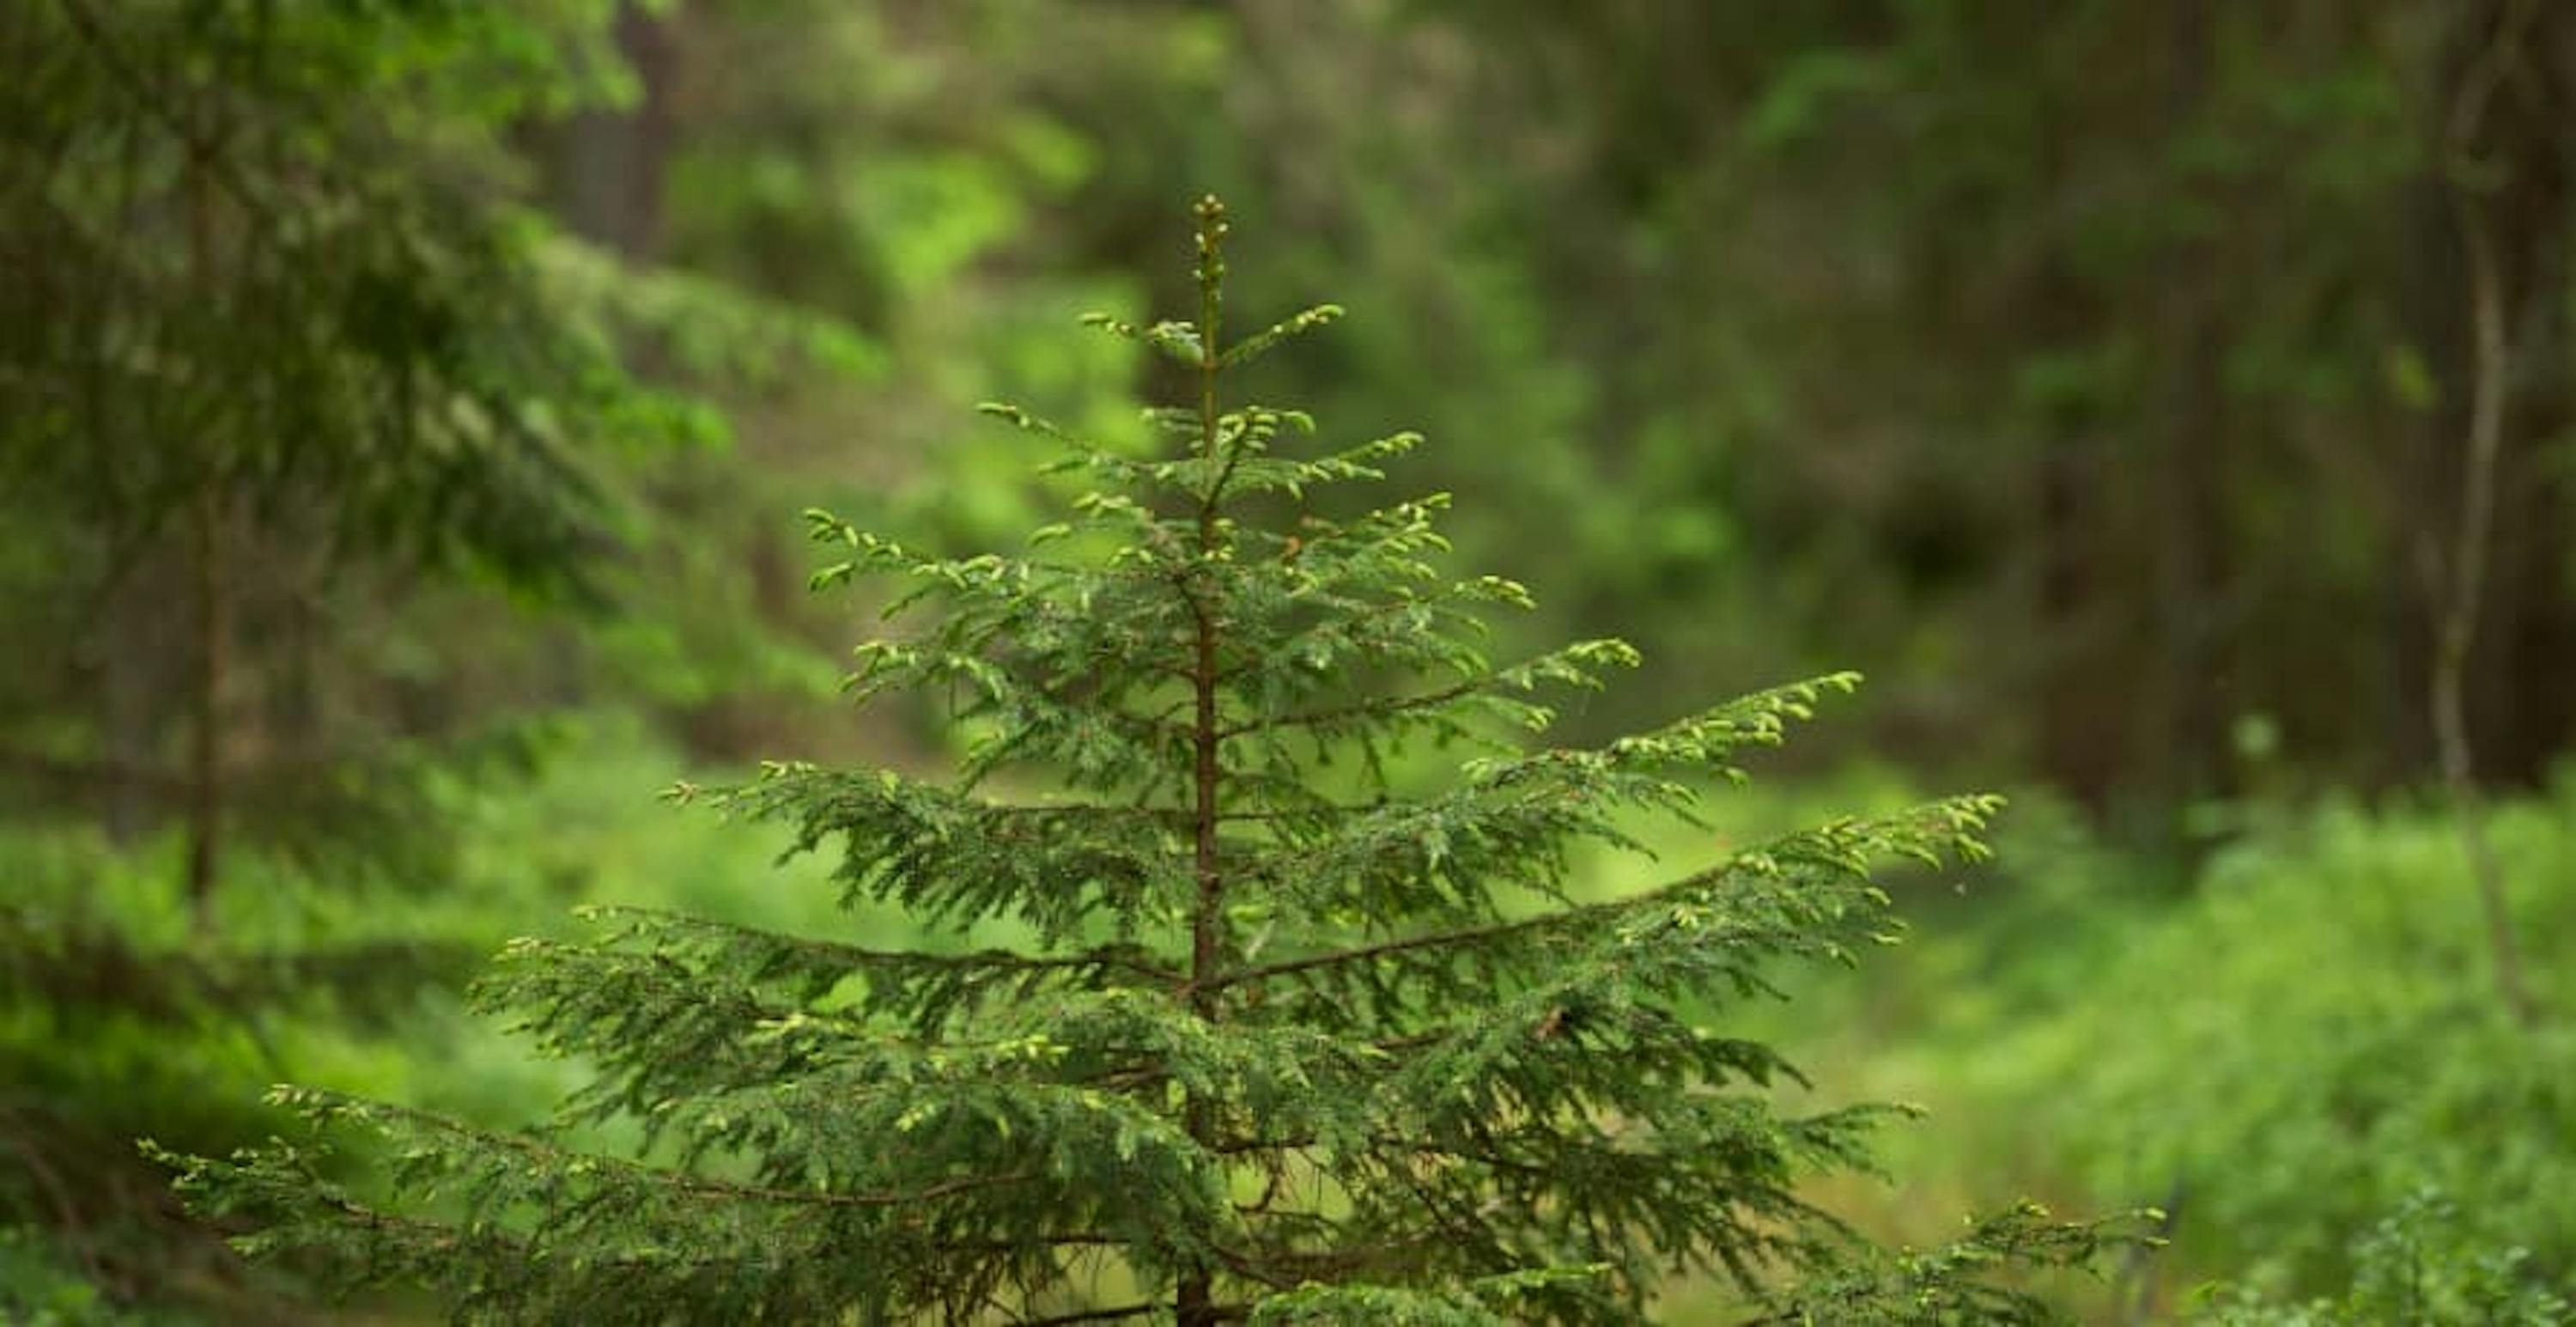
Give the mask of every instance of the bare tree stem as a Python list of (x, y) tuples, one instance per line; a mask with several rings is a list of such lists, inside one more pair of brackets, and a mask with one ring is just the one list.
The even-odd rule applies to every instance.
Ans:
[(2444, 572), (2436, 580), (2438, 636), (2428, 686), (2443, 781), (2482, 907), (2498, 996), (2516, 1021), (2527, 1027), (2538, 1023), (2540, 1009), (2526, 979), (2503, 869), (2486, 834), (2484, 801), (2475, 779), (2475, 758), (2465, 710), (2467, 667), (2477, 630), (2494, 516), (2496, 481), (2510, 382), (2506, 298), (2496, 243), (2473, 191), (2478, 175), (2474, 143), (2489, 102), (2517, 65), (2519, 36), (2531, 17), (2529, 4), (2513, 3), (2499, 18), (2494, 40), (2465, 77), (2449, 123), (2449, 173), (2467, 262), (2473, 342), (2471, 395), (2460, 510)]

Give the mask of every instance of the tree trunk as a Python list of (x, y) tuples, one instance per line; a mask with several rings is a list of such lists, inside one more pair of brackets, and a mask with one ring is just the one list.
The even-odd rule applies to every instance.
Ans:
[[(2228, 681), (2224, 668), (2225, 429), (2220, 369), (2227, 327), (2210, 289), (2223, 255), (2213, 238), (2190, 233), (2169, 244), (2155, 325), (2162, 382), (2155, 425), (2162, 436), (2155, 450), (2155, 656), (2160, 674), (2153, 692), (2157, 712), (2149, 751), (2159, 801), (2170, 808), (2220, 792), (2227, 764), (2222, 746)], [(2194, 131), (2206, 98), (2213, 43), (2207, 0), (2172, 0), (2164, 146), (2170, 163)], [(2169, 187), (2188, 192), (2194, 181), (2177, 177)]]
[(223, 745), (225, 712), (223, 703), (230, 642), (229, 604), (226, 600), (224, 506), (219, 488), (210, 480), (193, 513), (196, 648), (189, 774), (187, 888), (195, 931), (202, 937), (213, 934), (213, 897), (218, 885), (225, 804)]
[(634, 261), (650, 261), (658, 255), (662, 239), (662, 194), (667, 161), (674, 134), (673, 95), (677, 64), (676, 45), (664, 21), (631, 2), (621, 7), (616, 26), (616, 44), (642, 85), (638, 103), (623, 110), (589, 110), (572, 117), (562, 130), (557, 153), (557, 194), (562, 215), (572, 230)]

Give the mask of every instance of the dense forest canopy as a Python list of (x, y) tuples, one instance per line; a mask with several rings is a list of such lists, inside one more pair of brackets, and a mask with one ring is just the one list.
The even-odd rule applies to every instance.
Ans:
[[(1959, 896), (1895, 878), (1916, 942), (1728, 1017), (1821, 1073), (1817, 1107), (1876, 1095), (1935, 1107), (1890, 1140), (1893, 1191), (1811, 1176), (1801, 1191), (1889, 1241), (1939, 1248), (1957, 1214), (2038, 1196), (2079, 1215), (2163, 1207), (2172, 1249), (2041, 1288), (2085, 1318), (2560, 1320), (2576, 1262), (2576, 1050), (2565, 1023), (2576, 884), (2576, 11), (2548, 0), (1922, 0), (1573, 6), (1502, 0), (751, 0), (16, 0), (0, 16), (0, 903), (0, 1276), (2, 1313), (270, 1320), (312, 1293), (292, 1272), (246, 1268), (133, 1145), (215, 1157), (287, 1127), (259, 1092), (290, 1079), (515, 1129), (570, 1083), (455, 1012), (482, 955), (587, 903), (650, 906), (900, 949), (943, 942), (892, 910), (833, 911), (764, 866), (779, 845), (650, 802), (674, 778), (723, 783), (758, 758), (935, 769), (977, 736), (928, 703), (849, 708), (837, 684), (873, 613), (811, 594), (798, 511), (818, 505), (951, 558), (1012, 546), (1080, 490), (1014, 432), (960, 421), (1001, 397), (1114, 450), (1151, 444), (1136, 407), (1187, 391), (1188, 367), (1063, 330), (1088, 311), (1139, 325), (1197, 300), (1175, 204), (1214, 190), (1249, 224), (1229, 299), (1279, 317), (1324, 294), (1352, 308), (1330, 335), (1241, 368), (1242, 400), (1295, 402), (1360, 437), (1421, 430), (1407, 484), (1453, 494), (1457, 562), (1526, 583), (1538, 608), (1495, 623), (1495, 658), (1606, 635), (1641, 647), (1636, 683), (1566, 701), (1556, 736), (1590, 744), (1666, 722), (1691, 701), (1856, 666), (1873, 685), (1711, 816), (1728, 846), (1966, 786), (2012, 791), (1999, 862)], [(1568, 890), (1602, 900), (1649, 885), (1631, 866), (1577, 855)], [(1658, 1311), (1716, 1313), (1685, 1277)], [(1356, 519), (1369, 504), (1319, 491), (1318, 519)]]

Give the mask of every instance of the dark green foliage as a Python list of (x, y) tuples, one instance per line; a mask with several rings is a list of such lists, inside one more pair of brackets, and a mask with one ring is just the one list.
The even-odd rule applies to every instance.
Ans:
[[(216, 1083), (256, 1061), (265, 1082), (315, 1027), (379, 1027), (464, 969), (452, 937), (399, 931), (336, 935), (308, 878), (337, 888), (453, 879), (455, 783), (523, 774), (541, 737), (456, 679), (458, 654), (498, 655), (528, 624), (506, 620), (471, 651), (445, 648), (463, 608), (603, 602), (635, 524), (619, 462), (721, 436), (720, 422), (680, 372), (737, 369), (781, 347), (829, 350), (838, 342), (698, 283), (613, 266), (533, 210), (516, 139), (530, 124), (630, 92), (606, 38), (621, 5), (605, 0), (511, 4), (40, 0), (0, 7), (0, 404), (0, 630), (13, 662), (0, 678), (0, 1059), (0, 1225), (39, 1224), (114, 1297), (208, 1290), (224, 1250), (170, 1210), (160, 1175), (131, 1154), (138, 1130), (203, 1150), (262, 1135), (274, 1122)], [(184, 871), (184, 939), (135, 902), (132, 861)], [(124, 857), (74, 834), (20, 836), (21, 824), (94, 816)], [(179, 824), (186, 860), (151, 852), (155, 831)]]
[[(226, 839), (405, 874), (434, 840), (422, 786), (433, 769), (495, 742), (423, 698), (400, 656), (415, 625), (383, 621), (383, 606), (453, 584), (554, 604), (601, 602), (636, 521), (617, 462), (723, 436), (723, 421), (695, 389), (795, 350), (847, 359), (847, 339), (680, 276), (619, 268), (535, 211), (512, 136), (529, 122), (615, 101), (630, 89), (606, 37), (619, 5), (583, 0), (504, 6), (46, 1), (0, 12), (0, 464), (0, 508), (14, 534), (0, 568), (0, 632), (57, 644), (42, 667), (0, 677), (0, 789), (39, 806), (102, 800), (120, 840), (205, 796)], [(208, 728), (201, 768), (179, 755)]]
[(513, 18), (447, 5), (61, 4), (17, 6), (7, 21), (9, 170), (0, 185), (12, 279), (0, 288), (0, 361), (29, 392), (0, 434), (0, 476), (78, 496), (90, 524), (131, 549), (215, 490), (266, 526), (290, 528), (333, 547), (484, 566), (532, 585), (565, 580), (599, 536), (598, 488), (578, 452), (597, 437), (703, 427), (680, 402), (644, 391), (625, 375), (604, 328), (566, 317), (563, 252), (540, 217), (507, 207), (514, 168), (502, 133), (518, 116), (555, 113), (603, 94), (594, 3), (527, 5)]
[[(1214, 199), (1199, 205), (1196, 320), (1102, 327), (1180, 361), (1196, 386), (1189, 405), (1149, 413), (1178, 454), (1143, 458), (1085, 444), (1015, 408), (993, 413), (1057, 441), (1090, 489), (1022, 554), (931, 558), (817, 512), (811, 530), (836, 556), (817, 584), (890, 576), (909, 583), (886, 613), (921, 612), (917, 630), (863, 648), (854, 687), (944, 693), (969, 744), (952, 780), (781, 763), (745, 786), (679, 795), (794, 829), (796, 850), (835, 853), (847, 902), (894, 902), (981, 949), (895, 952), (647, 912), (612, 912), (591, 942), (514, 944), (482, 992), (551, 1051), (597, 1067), (565, 1121), (640, 1120), (652, 1146), (633, 1161), (315, 1090), (280, 1089), (284, 1103), (392, 1137), (400, 1206), (327, 1181), (297, 1145), (185, 1164), (184, 1188), (203, 1210), (256, 1224), (246, 1244), (349, 1280), (430, 1282), (470, 1321), (896, 1321), (1639, 1322), (1668, 1271), (1712, 1269), (1771, 1321), (2040, 1321), (2042, 1305), (1985, 1283), (2009, 1263), (2084, 1263), (2116, 1234), (2009, 1212), (1931, 1255), (1880, 1252), (1799, 1195), (1804, 1178), (1868, 1165), (1864, 1137), (1883, 1107), (1785, 1114), (1766, 1090), (1798, 1073), (1769, 1046), (1716, 1034), (1689, 1013), (1766, 992), (1765, 968), (1782, 959), (1848, 960), (1894, 926), (1870, 870), (1887, 859), (1974, 859), (1994, 798), (1958, 797), (1885, 818), (1839, 820), (1687, 870), (1661, 888), (1580, 904), (1566, 890), (1582, 853), (1632, 849), (1640, 813), (1689, 816), (1702, 788), (1857, 680), (1844, 674), (1754, 694), (1597, 747), (1523, 749), (1555, 716), (1549, 692), (1594, 687), (1635, 653), (1604, 639), (1505, 664), (1486, 657), (1482, 614), (1527, 603), (1517, 584), (1438, 573), (1437, 495), (1335, 520), (1315, 513), (1310, 492), (1376, 477), (1412, 436), (1308, 453), (1306, 415), (1220, 397), (1222, 371), (1340, 312), (1326, 305), (1232, 345), (1220, 339), (1225, 219)], [(1477, 753), (1434, 782), (1420, 757), (1456, 748)]]

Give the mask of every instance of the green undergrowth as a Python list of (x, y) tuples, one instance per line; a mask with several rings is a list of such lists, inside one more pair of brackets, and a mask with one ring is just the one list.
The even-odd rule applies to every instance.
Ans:
[(1882, 1237), (1925, 1244), (1948, 1233), (1936, 1214), (2023, 1192), (2074, 1207), (2137, 1204), (2167, 1209), (2167, 1250), (2067, 1294), (2086, 1319), (2367, 1322), (2392, 1293), (2391, 1249), (2410, 1249), (2411, 1285), (2461, 1285), (2422, 1313), (2422, 1322), (2561, 1322), (2539, 1310), (2576, 1286), (2576, 989), (2567, 960), (2576, 930), (2576, 776), (2491, 807), (2489, 828), (2506, 873), (2516, 933), (2547, 1011), (2536, 1027), (2517, 1025), (2496, 995), (2485, 926), (2452, 816), (2420, 799), (2233, 808), (2234, 834), (2187, 872), (2102, 847), (2064, 809), (2030, 798), (2003, 822), (1999, 864), (1958, 892), (1927, 881), (1898, 893), (1912, 933), (1846, 983), (1797, 978), (1765, 1029), (1841, 1090), (1922, 1103), (1930, 1119), (1886, 1134), (1885, 1158), (1906, 1187), (1841, 1184), (1830, 1197)]
[[(116, 1304), (176, 1305), (220, 1322), (278, 1314), (280, 1290), (174, 1216), (163, 1173), (135, 1151), (137, 1138), (180, 1150), (223, 1153), (288, 1127), (286, 1114), (258, 1104), (268, 1085), (294, 1079), (508, 1126), (540, 1121), (576, 1080), (569, 1066), (542, 1058), (466, 1008), (466, 989), (499, 946), (518, 934), (570, 934), (588, 903), (680, 909), (751, 923), (902, 945), (912, 933), (883, 915), (839, 913), (813, 862), (776, 864), (785, 836), (718, 826), (710, 814), (675, 810), (656, 797), (687, 769), (683, 758), (627, 723), (566, 726), (535, 777), (487, 783), (453, 779), (434, 794), (451, 832), (449, 876), (433, 881), (323, 879), (244, 852), (227, 860), (213, 939), (189, 934), (181, 844), (166, 838), (119, 850), (86, 828), (11, 829), (0, 835), (0, 870), (11, 883), (0, 916), (0, 1229), (19, 1225), (8, 1266), (47, 1267), (64, 1288), (45, 1310), (68, 1322), (99, 1320)], [(74, 1285), (93, 1291), (73, 1316)], [(15, 1303), (1, 1321), (39, 1312)]]
[[(2559, 1323), (2576, 1269), (2576, 990), (2566, 960), (2576, 929), (2576, 776), (2496, 807), (2490, 823), (2546, 1018), (2533, 1029), (2506, 1018), (2494, 995), (2482, 922), (2449, 815), (2418, 800), (2260, 810), (2176, 889), (2165, 868), (2103, 847), (2045, 798), (2023, 798), (2003, 824), (1995, 867), (1890, 881), (1910, 932), (1847, 975), (1782, 973), (1793, 999), (1713, 1010), (1729, 1034), (1770, 1038), (1830, 1092), (1804, 1103), (1820, 1109), (1868, 1098), (1920, 1103), (1930, 1118), (1884, 1130), (1881, 1152), (1900, 1185), (1846, 1176), (1818, 1195), (1874, 1234), (1920, 1249), (1956, 1236), (1954, 1214), (2033, 1195), (2070, 1211), (2146, 1203), (2170, 1210), (2170, 1248), (2109, 1277), (2051, 1287), (2083, 1317), (2265, 1324), (2365, 1322), (2405, 1301), (2433, 1322)], [(683, 774), (708, 777), (628, 726), (576, 729), (526, 785), (452, 788), (457, 876), (433, 888), (332, 891), (243, 859), (227, 884), (224, 946), (197, 948), (177, 922), (175, 845), (122, 853), (66, 830), (0, 836), (11, 880), (12, 982), (45, 980), (32, 954), (78, 942), (125, 944), (127, 1001), (0, 1000), (0, 1056), (11, 1069), (3, 1122), (20, 1148), (75, 1120), (87, 1149), (139, 1135), (198, 1151), (250, 1143), (279, 1126), (250, 1103), (268, 1082), (294, 1078), (510, 1127), (543, 1119), (574, 1074), (463, 1011), (462, 986), (508, 936), (570, 932), (584, 903), (658, 907), (885, 946), (919, 939), (899, 918), (838, 911), (814, 861), (775, 862), (784, 841), (654, 797)], [(156, 1290), (221, 1304), (243, 1274), (211, 1255), (139, 1285), (129, 1249), (85, 1200), (80, 1238), (62, 1242), (60, 1200), (19, 1157), (0, 1170), (11, 1234), (0, 1250), (23, 1321), (110, 1322), (114, 1300)], [(1781, 793), (1761, 787), (1715, 795), (1705, 828), (1668, 830), (1658, 843), (1681, 860), (1810, 820), (1817, 805), (1862, 812), (1911, 800), (1901, 777), (1856, 767)], [(271, 1002), (256, 962), (192, 988), (187, 965), (221, 956), (367, 951), (398, 940), (432, 956), (392, 992), (321, 982)], [(1653, 862), (1592, 870), (1589, 888), (1606, 896), (1648, 884)], [(1709, 1303), (1684, 1286), (1665, 1302), (1673, 1322)]]

